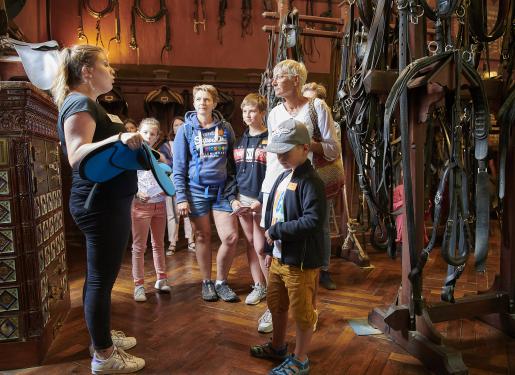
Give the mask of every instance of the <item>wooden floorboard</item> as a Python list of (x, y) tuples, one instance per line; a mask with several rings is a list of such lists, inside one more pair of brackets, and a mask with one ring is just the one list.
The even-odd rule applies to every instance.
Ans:
[[(243, 303), (204, 303), (200, 297), (199, 271), (194, 254), (182, 250), (167, 258), (167, 265), (172, 285), (171, 295), (153, 293), (154, 276), (150, 251), (146, 257), (145, 272), (148, 302), (138, 304), (132, 300), (133, 287), (131, 276), (130, 252), (128, 251), (113, 292), (112, 326), (138, 338), (138, 345), (129, 352), (145, 358), (147, 366), (140, 374), (185, 374), (250, 375), (267, 373), (274, 363), (253, 358), (248, 353), (250, 345), (267, 341), (272, 336), (257, 333), (256, 322), (265, 309), (265, 303), (249, 307)], [(373, 267), (362, 269), (339, 258), (332, 258), (331, 271), (339, 289), (335, 291), (321, 290), (319, 298), (319, 327), (313, 338), (311, 353), (312, 374), (350, 374), (354, 375), (429, 374), (420, 362), (392, 342), (384, 335), (356, 336), (348, 323), (348, 319), (365, 318), (372, 308), (390, 305), (396, 296), (400, 281), (400, 259), (392, 260), (368, 246)], [(82, 288), (84, 268), (83, 249), (71, 247), (70, 260), (71, 311), (47, 355), (43, 366), (0, 373), (4, 375), (63, 374), (89, 374), (88, 337), (82, 314)], [(471, 374), (508, 374), (515, 369), (515, 341), (483, 323), (473, 320), (458, 320), (435, 325), (449, 344), (461, 351)], [(457, 285), (456, 297), (468, 295), (479, 289), (486, 289), (493, 281), (499, 262), (499, 238), (494, 228), (487, 274), (477, 275), (470, 264)], [(438, 302), (446, 267), (437, 249), (431, 254), (424, 276), (424, 297), (431, 302)], [(228, 281), (243, 300), (250, 290), (251, 280), (242, 240)], [(287, 338), (292, 350), (294, 341), (294, 327), (290, 323)]]

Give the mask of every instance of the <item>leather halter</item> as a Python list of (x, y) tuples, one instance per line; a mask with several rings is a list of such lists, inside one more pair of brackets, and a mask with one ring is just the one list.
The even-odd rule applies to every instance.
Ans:
[[(299, 11), (294, 7), (293, 10), (289, 11), (285, 17), (281, 19), (279, 37), (276, 56), (276, 63), (289, 58), (303, 63), (303, 50), (301, 40), (301, 28), (299, 25)], [(287, 55), (290, 50), (291, 56)]]
[(223, 44), (223, 34), (222, 30), (225, 25), (226, 25), (225, 18), (225, 14), (227, 7), (227, 0), (219, 0), (218, 22), (218, 40), (221, 45)]
[(116, 41), (119, 45), (121, 41), (120, 30), (120, 23), (119, 4), (118, 0), (109, 0), (105, 8), (98, 11), (94, 9), (90, 4), (90, 0), (78, 0), (78, 14), (79, 18), (78, 37), (81, 40), (85, 38), (87, 43), (89, 43), (88, 39), (84, 32), (83, 25), (82, 12), (82, 8), (85, 8), (89, 14), (93, 17), (97, 19), (96, 26), (97, 33), (96, 36), (96, 44), (98, 47), (99, 41), (103, 48), (104, 45), (101, 34), (101, 28), (100, 23), (102, 18), (114, 11), (115, 13), (115, 36), (108, 41), (108, 45), (107, 49), (109, 50), (112, 41)]
[(129, 44), (130, 48), (134, 49), (138, 49), (138, 45), (136, 35), (136, 30), (135, 17), (136, 15), (141, 18), (144, 22), (149, 23), (155, 23), (159, 21), (165, 16), (165, 44), (161, 50), (160, 56), (161, 62), (163, 59), (163, 54), (165, 51), (170, 52), (172, 51), (171, 38), (170, 15), (166, 6), (165, 0), (160, 0), (160, 8), (158, 12), (154, 15), (150, 16), (143, 11), (141, 7), (141, 0), (134, 0), (134, 5), (131, 12), (131, 39)]
[(242, 11), (241, 28), (241, 37), (243, 38), (247, 35), (252, 35), (253, 30), (252, 27), (252, 0), (242, 0), (241, 11)]
[(487, 28), (487, 21), (486, 0), (471, 0), (469, 4), (469, 25), (471, 33), (481, 42), (492, 42), (502, 36), (505, 30), (506, 23), (508, 19), (510, 4), (510, 0), (498, 0), (498, 11), (497, 18), (491, 33), (488, 33)]
[[(198, 34), (200, 32), (200, 28), (199, 25), (202, 25), (204, 31), (206, 31), (206, 23), (207, 19), (206, 10), (206, 0), (194, 0), (193, 26), (193, 28), (194, 32)], [(199, 17), (199, 6), (202, 14), (202, 18)]]
[(276, 40), (274, 33), (269, 33), (268, 38), (268, 50), (266, 67), (265, 71), (261, 75), (261, 80), (259, 90), (258, 89), (259, 94), (267, 98), (267, 116), (272, 108), (278, 103), (278, 98), (275, 97), (275, 92), (271, 84), (273, 74), (274, 62), (274, 52)]

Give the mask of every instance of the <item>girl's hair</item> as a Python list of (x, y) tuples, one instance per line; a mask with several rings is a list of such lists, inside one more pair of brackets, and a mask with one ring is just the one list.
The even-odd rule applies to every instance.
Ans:
[(327, 96), (327, 91), (325, 87), (321, 84), (314, 82), (310, 82), (303, 85), (301, 92), (303, 93), (306, 91), (310, 90), (316, 92), (316, 97), (323, 100), (326, 100)]
[(152, 117), (148, 117), (150, 118), (146, 118), (142, 119), (138, 127), (138, 130), (142, 130), (140, 129), (145, 125), (157, 128), (158, 132), (158, 136), (160, 133), (160, 122), (156, 119)]
[(211, 85), (203, 84), (204, 85), (200, 85), (193, 87), (193, 97), (195, 97), (196, 93), (199, 92), (205, 92), (209, 94), (213, 100), (214, 104), (218, 104), (219, 100), (218, 92), (216, 88), (215, 87)]
[(257, 93), (251, 93), (247, 95), (246, 95), (241, 104), (241, 108), (242, 110), (244, 106), (249, 105), (253, 105), (257, 107), (259, 112), (265, 112), (267, 109), (267, 99), (263, 96)]
[(291, 59), (287, 59), (282, 61), (275, 65), (273, 69), (273, 75), (275, 76), (282, 73), (291, 76), (298, 76), (299, 78), (301, 88), (305, 83), (307, 79), (307, 70), (304, 64)]
[(172, 126), (173, 124), (176, 120), (182, 120), (180, 121), (185, 122), (185, 120), (184, 116), (175, 116), (172, 121)]
[(176, 120), (180, 120), (183, 124), (185, 121), (184, 116), (175, 116), (171, 122), (168, 132), (168, 138), (169, 140), (173, 140), (174, 139), (176, 134), (174, 128), (174, 123), (175, 125)]
[(60, 109), (66, 97), (70, 92), (71, 90), (82, 82), (82, 69), (84, 66), (89, 67), (93, 67), (98, 58), (98, 55), (106, 52), (100, 47), (89, 45), (73, 45), (75, 46), (63, 48), (60, 54), (60, 62), (57, 75), (54, 81), (51, 89), (55, 102), (59, 109)]
[(128, 124), (126, 123), (131, 123), (135, 125), (137, 128), (137, 123), (134, 119), (130, 118), (126, 118), (123, 122), (124, 125)]

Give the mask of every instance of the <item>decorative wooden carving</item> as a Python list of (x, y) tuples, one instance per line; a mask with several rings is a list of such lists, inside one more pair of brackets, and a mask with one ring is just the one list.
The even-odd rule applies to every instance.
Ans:
[(66, 259), (59, 154), (56, 129), (57, 111), (49, 97), (27, 82), (0, 82), (0, 353), (0, 368), (5, 369), (28, 367), (40, 364), (57, 331), (62, 324), (70, 306)]

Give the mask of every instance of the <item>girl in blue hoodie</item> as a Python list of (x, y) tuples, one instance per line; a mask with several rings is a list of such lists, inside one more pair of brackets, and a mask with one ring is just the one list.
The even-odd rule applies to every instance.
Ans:
[[(233, 150), (235, 138), (233, 129), (220, 113), (214, 110), (219, 100), (216, 88), (210, 85), (200, 85), (193, 88), (194, 105), (195, 111), (186, 112), (184, 125), (180, 127), (173, 144), (173, 179), (176, 189), (177, 210), (180, 215), (190, 215), (195, 235), (196, 255), (202, 277), (202, 298), (207, 301), (215, 301), (220, 298), (228, 302), (234, 302), (240, 300), (227, 283), (227, 278), (235, 253), (238, 237), (237, 218), (231, 214), (233, 210), (230, 203), (236, 199), (237, 189), (235, 178), (235, 169)], [(212, 255), (211, 250), (211, 232), (210, 211), (212, 213), (221, 243), (217, 256), (217, 270), (216, 283), (211, 278)]]

